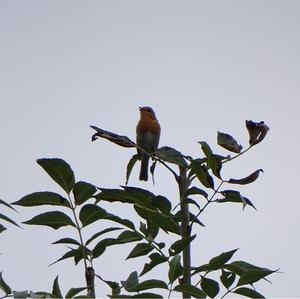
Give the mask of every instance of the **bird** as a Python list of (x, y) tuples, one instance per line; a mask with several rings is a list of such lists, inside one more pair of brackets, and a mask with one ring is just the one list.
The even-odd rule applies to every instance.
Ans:
[(139, 180), (144, 181), (148, 181), (148, 167), (150, 158), (149, 154), (153, 154), (157, 150), (159, 142), (160, 137), (161, 129), (160, 125), (156, 117), (154, 110), (150, 107), (144, 106), (146, 107), (139, 107), (140, 115), (140, 119), (137, 125), (136, 130), (136, 138), (137, 150), (138, 156), (141, 161), (141, 166), (140, 171)]

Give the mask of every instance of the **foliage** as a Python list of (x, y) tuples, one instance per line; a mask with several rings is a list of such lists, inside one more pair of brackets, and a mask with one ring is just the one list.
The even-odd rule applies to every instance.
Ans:
[[(174, 177), (179, 186), (179, 203), (176, 205), (163, 195), (157, 195), (145, 189), (125, 185), (117, 189), (100, 188), (87, 182), (77, 181), (70, 165), (62, 159), (40, 159), (36, 161), (44, 170), (64, 191), (63, 195), (52, 192), (35, 192), (25, 196), (12, 204), (23, 207), (52, 206), (54, 210), (40, 214), (24, 222), (24, 224), (47, 226), (56, 230), (68, 226), (77, 231), (77, 239), (67, 236), (52, 243), (55, 244), (68, 244), (68, 250), (52, 264), (68, 259), (74, 259), (75, 266), (82, 261), (85, 268), (86, 286), (73, 288), (62, 294), (57, 276), (54, 281), (51, 292), (25, 293), (25, 297), (39, 296), (56, 298), (95, 297), (94, 278), (98, 279), (111, 288), (110, 298), (163, 298), (162, 294), (170, 296), (181, 293), (184, 298), (200, 298), (222, 296), (233, 293), (252, 298), (264, 298), (261, 294), (254, 289), (254, 284), (277, 271), (258, 266), (239, 260), (231, 261), (238, 249), (223, 252), (201, 265), (190, 265), (189, 260), (192, 243), (199, 233), (198, 227), (203, 227), (201, 216), (208, 206), (214, 204), (229, 203), (240, 204), (244, 208), (248, 206), (255, 208), (254, 204), (238, 190), (234, 190), (234, 185), (244, 185), (252, 183), (258, 179), (261, 169), (256, 170), (246, 177), (225, 179), (222, 174), (222, 169), (225, 164), (237, 158), (264, 139), (269, 128), (263, 122), (246, 121), (246, 125), (249, 135), (249, 146), (243, 151), (241, 145), (229, 134), (218, 132), (217, 141), (221, 147), (234, 154), (233, 156), (216, 154), (206, 142), (199, 142), (203, 153), (201, 157), (193, 158), (182, 154), (177, 150), (170, 147), (163, 147), (157, 150), (151, 170), (153, 176), (156, 163), (160, 163), (166, 167)], [(141, 268), (129, 274), (125, 280), (120, 282), (106, 280), (93, 269), (93, 262), (112, 246), (121, 246), (132, 242), (135, 246), (128, 252), (127, 259), (135, 259), (142, 256), (147, 256), (148, 260)], [(103, 208), (103, 202), (118, 202), (131, 206), (140, 222), (139, 228), (131, 220), (122, 218), (114, 213)], [(92, 126), (96, 131), (92, 140), (102, 137), (123, 147), (137, 147), (128, 137), (115, 134)], [(143, 276), (159, 266), (168, 268), (166, 279), (162, 280), (156, 278), (144, 280)], [(103, 222), (102, 230), (89, 236), (84, 228), (96, 222)], [(127, 184), (133, 168), (138, 159), (135, 154), (129, 161), (126, 176)], [(0, 275), (0, 287), (7, 296), (13, 292)], [(169, 244), (165, 243), (164, 234), (171, 234), (177, 239)], [(189, 209), (190, 204), (198, 211), (192, 214)], [(175, 165), (179, 167), (179, 174), (171, 167)], [(232, 187), (224, 188), (224, 183)], [(18, 298), (18, 292), (13, 295)], [(218, 276), (219, 282), (214, 278)], [(60, 211), (55, 210), (56, 206)]]

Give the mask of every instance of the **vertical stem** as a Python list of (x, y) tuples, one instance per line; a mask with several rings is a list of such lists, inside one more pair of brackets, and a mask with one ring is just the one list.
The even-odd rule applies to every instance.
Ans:
[[(186, 168), (179, 166), (180, 174), (178, 177), (179, 192), (180, 198), (181, 215), (182, 219), (181, 226), (181, 233), (182, 239), (190, 236), (190, 221), (189, 208), (187, 202), (186, 204), (185, 195), (189, 185), (188, 181)], [(183, 283), (191, 284), (191, 248), (189, 243), (184, 249), (182, 253), (183, 255)], [(191, 298), (190, 294), (183, 293), (183, 298)]]
[(83, 259), (85, 270), (85, 275), (88, 293), (89, 298), (90, 297), (95, 298), (94, 278), (95, 275), (94, 270), (92, 267), (88, 267), (87, 262), (87, 258), (84, 244), (80, 225), (75, 210), (76, 206), (74, 206), (70, 196), (68, 193), (69, 204), (70, 202), (70, 207), (71, 207), (75, 222), (77, 231), (78, 231), (81, 247), (82, 249)]

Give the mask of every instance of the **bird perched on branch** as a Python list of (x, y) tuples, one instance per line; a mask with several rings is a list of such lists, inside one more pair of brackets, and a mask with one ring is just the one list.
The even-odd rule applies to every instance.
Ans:
[(152, 108), (150, 107), (140, 107), (140, 119), (137, 125), (136, 130), (136, 142), (138, 147), (137, 150), (139, 158), (141, 161), (141, 166), (139, 178), (140, 180), (147, 181), (148, 179), (148, 170), (149, 158), (150, 158), (149, 154), (153, 154), (157, 150), (159, 142), (161, 129), (160, 125)]

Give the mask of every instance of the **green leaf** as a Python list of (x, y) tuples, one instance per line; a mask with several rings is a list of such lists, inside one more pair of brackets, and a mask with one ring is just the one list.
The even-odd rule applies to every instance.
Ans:
[(92, 254), (93, 258), (97, 258), (102, 255), (105, 251), (107, 247), (115, 244), (116, 239), (112, 238), (107, 238), (98, 242), (92, 251)]
[(164, 256), (163, 256), (158, 253), (154, 253), (150, 255), (149, 256), (150, 260), (151, 259), (150, 263), (145, 263), (144, 267), (140, 275), (141, 276), (152, 270), (152, 269), (158, 265), (167, 261), (168, 259)]
[(68, 251), (61, 257), (54, 262), (49, 265), (49, 267), (59, 262), (69, 258), (74, 257), (79, 254), (78, 251), (78, 249), (72, 249)]
[(152, 205), (156, 207), (162, 212), (166, 214), (170, 214), (172, 208), (172, 204), (171, 203), (166, 197), (162, 196), (158, 195), (160, 196), (156, 196), (152, 197)]
[(139, 283), (133, 287), (127, 290), (130, 292), (138, 292), (143, 291), (148, 289), (159, 288), (164, 289), (168, 289), (168, 288), (167, 284), (163, 281), (155, 279), (150, 279), (152, 280), (147, 280), (143, 282)]
[(253, 289), (248, 288), (244, 287), (240, 287), (242, 288), (239, 288), (233, 291), (233, 293), (234, 293), (245, 296), (251, 298), (265, 298), (264, 296)]
[(78, 241), (71, 238), (64, 238), (60, 239), (52, 243), (53, 244), (69, 244), (78, 245), (79, 247), (80, 243)]
[(193, 270), (195, 271), (191, 274), (194, 275), (200, 272), (208, 272), (209, 270), (208, 264), (203, 264), (203, 265), (196, 267), (192, 267), (192, 271)]
[(253, 269), (261, 269), (261, 267), (259, 267), (244, 261), (235, 261), (229, 264), (224, 265), (224, 268), (240, 276), (245, 272), (248, 270)]
[(7, 229), (6, 227), (1, 224), (0, 225), (0, 233), (1, 233)]
[(219, 199), (216, 201), (220, 203), (231, 202), (238, 203), (242, 203), (244, 209), (247, 204), (255, 209), (256, 209), (255, 207), (249, 199), (241, 195), (240, 192), (232, 190), (225, 190), (220, 192), (225, 197), (220, 199)]
[(134, 225), (132, 221), (131, 223), (131, 221), (127, 219), (123, 219), (117, 216), (110, 213), (107, 213), (105, 217), (106, 220), (109, 220), (123, 225), (133, 230), (135, 230), (135, 226)]
[(254, 122), (250, 120), (251, 121), (246, 120), (246, 125), (249, 135), (249, 142), (250, 146), (252, 146), (261, 142), (265, 137), (266, 136), (269, 129), (269, 127), (262, 121), (258, 123), (259, 122)]
[(178, 166), (187, 167), (187, 163), (182, 154), (177, 150), (173, 148), (166, 146), (159, 148), (155, 153), (156, 156), (160, 159), (164, 161), (178, 165)]
[(65, 294), (65, 298), (72, 298), (84, 290), (86, 290), (86, 287), (82, 287), (78, 288), (73, 288), (69, 289), (66, 295)]
[(264, 268), (259, 268), (257, 269), (250, 269), (246, 271), (241, 275), (239, 280), (237, 286), (239, 286), (247, 284), (251, 284), (258, 281), (263, 278), (279, 270), (271, 270)]
[(95, 186), (89, 183), (82, 181), (76, 182), (73, 189), (73, 193), (75, 200), (76, 205), (80, 205), (89, 199), (95, 194), (97, 190)]
[(222, 269), (222, 273), (220, 277), (220, 279), (223, 285), (224, 285), (228, 290), (233, 283), (234, 283), (236, 276), (234, 273), (225, 271), (226, 270)]
[(128, 277), (126, 280), (127, 281), (121, 281), (122, 286), (124, 287), (126, 291), (128, 291), (132, 288), (139, 284), (138, 274), (137, 271), (133, 271)]
[(147, 238), (148, 237), (154, 239), (157, 235), (159, 231), (159, 226), (153, 217), (153, 211), (142, 207), (137, 205), (134, 205), (134, 208), (138, 215), (147, 220), (147, 228), (146, 225), (144, 225), (140, 228), (142, 228), (141, 232), (143, 232)]
[(0, 289), (6, 294), (4, 295), (8, 295), (12, 293), (12, 291), (10, 287), (8, 285), (4, 280), (2, 276), (2, 272), (0, 272)]
[(153, 298), (151, 299), (158, 298), (163, 298), (163, 296), (153, 293), (145, 292), (146, 293), (141, 293), (134, 295), (131, 296), (127, 295), (113, 295), (108, 297), (113, 298), (142, 298), (140, 299), (149, 298)]
[(15, 225), (16, 226), (20, 227), (17, 223), (5, 215), (1, 213), (0, 214), (0, 219), (4, 220), (10, 223)]
[(58, 275), (57, 275), (54, 281), (52, 290), (52, 294), (56, 296), (58, 298), (63, 298), (63, 296), (60, 289), (58, 281)]
[(100, 236), (106, 233), (113, 231), (123, 229), (119, 227), (111, 227), (109, 228), (108, 228), (96, 233), (86, 241), (85, 245), (88, 245), (89, 244), (94, 240)]
[(220, 174), (222, 167), (222, 159), (224, 159), (225, 158), (214, 154), (213, 153), (211, 149), (207, 143), (202, 141), (203, 142), (199, 142), (201, 145), (201, 147), (207, 159), (207, 164), (208, 166), (212, 171), (214, 175), (221, 179), (221, 175)]
[(261, 169), (259, 169), (257, 170), (248, 176), (241, 179), (232, 179), (232, 178), (227, 182), (233, 184), (238, 184), (242, 185), (249, 184), (253, 182), (259, 177), (259, 173), (264, 171)]
[(126, 184), (127, 186), (130, 176), (130, 175), (135, 164), (138, 160), (139, 158), (137, 154), (136, 154), (132, 156), (127, 165), (126, 178)]
[(26, 221), (22, 223), (33, 225), (43, 225), (48, 226), (54, 229), (58, 229), (61, 227), (70, 225), (71, 226), (76, 227), (72, 220), (65, 214), (59, 211), (50, 211), (52, 212), (48, 212), (41, 214), (40, 214), (27, 221)]
[(175, 255), (170, 262), (169, 266), (168, 277), (171, 284), (179, 277), (183, 274), (183, 268), (180, 261), (181, 258), (180, 255)]
[(167, 232), (172, 232), (172, 233), (180, 235), (180, 227), (176, 221), (172, 218), (161, 213), (157, 212), (154, 212), (150, 214), (152, 214), (154, 222), (162, 229)]
[(208, 267), (210, 271), (217, 270), (221, 268), (231, 259), (234, 254), (238, 249), (236, 249), (226, 252), (224, 252), (217, 256), (211, 259), (208, 264)]
[(214, 189), (214, 183), (213, 179), (208, 172), (208, 171), (205, 167), (195, 160), (192, 160), (190, 164), (191, 170), (196, 176), (203, 186)]
[(55, 158), (45, 158), (43, 159), (38, 159), (37, 162), (47, 173), (50, 177), (68, 193), (73, 189), (75, 183), (75, 179), (73, 171), (68, 163), (61, 159)]
[(203, 290), (209, 297), (214, 298), (218, 294), (220, 289), (219, 286), (218, 282), (215, 281), (215, 280), (202, 276), (201, 277), (201, 287)]
[(107, 214), (106, 210), (102, 209), (102, 208), (95, 204), (85, 204), (81, 209), (79, 214), (79, 218), (83, 226), (86, 226), (98, 220), (103, 219), (107, 216)]
[(112, 291), (112, 295), (119, 295), (121, 290), (121, 288), (118, 282), (103, 280), (102, 281), (104, 282), (110, 287)]
[(78, 261), (79, 262), (83, 257), (82, 247), (80, 246), (76, 249), (72, 249), (67, 252), (60, 258), (55, 261), (48, 266), (51, 266), (63, 260), (70, 258), (74, 258), (76, 264), (77, 264), (76, 261)]
[(23, 197), (19, 200), (13, 203), (15, 205), (26, 207), (38, 206), (43, 205), (50, 205), (70, 207), (69, 201), (67, 199), (56, 193), (52, 192), (44, 191), (46, 192), (35, 192), (30, 194)]
[(195, 233), (195, 235), (182, 238), (182, 239), (176, 241), (170, 246), (169, 250), (169, 254), (171, 255), (175, 255), (180, 253), (183, 249), (187, 247), (188, 243), (189, 244), (195, 239), (196, 235)]
[(237, 143), (237, 142), (231, 135), (224, 133), (218, 132), (217, 139), (218, 144), (224, 148), (232, 152), (239, 153), (240, 153), (243, 147)]
[(134, 231), (125, 230), (118, 236), (117, 240), (121, 241), (122, 243), (126, 243), (138, 241), (142, 240), (143, 238), (138, 232)]
[(17, 210), (13, 208), (15, 207), (13, 207), (8, 203), (5, 201), (1, 199), (0, 200), (0, 204), (4, 205), (9, 208), (15, 211)]
[(191, 195), (199, 195), (204, 196), (207, 200), (208, 196), (207, 192), (206, 192), (203, 190), (197, 187), (194, 186), (190, 188), (186, 191), (185, 196), (186, 197), (190, 196)]
[(191, 296), (195, 298), (206, 298), (206, 295), (201, 289), (194, 286), (190, 284), (184, 283), (176, 286), (173, 290), (179, 292), (190, 295)]
[(126, 259), (133, 258), (145, 255), (152, 251), (154, 249), (151, 244), (147, 243), (140, 243), (135, 246)]

